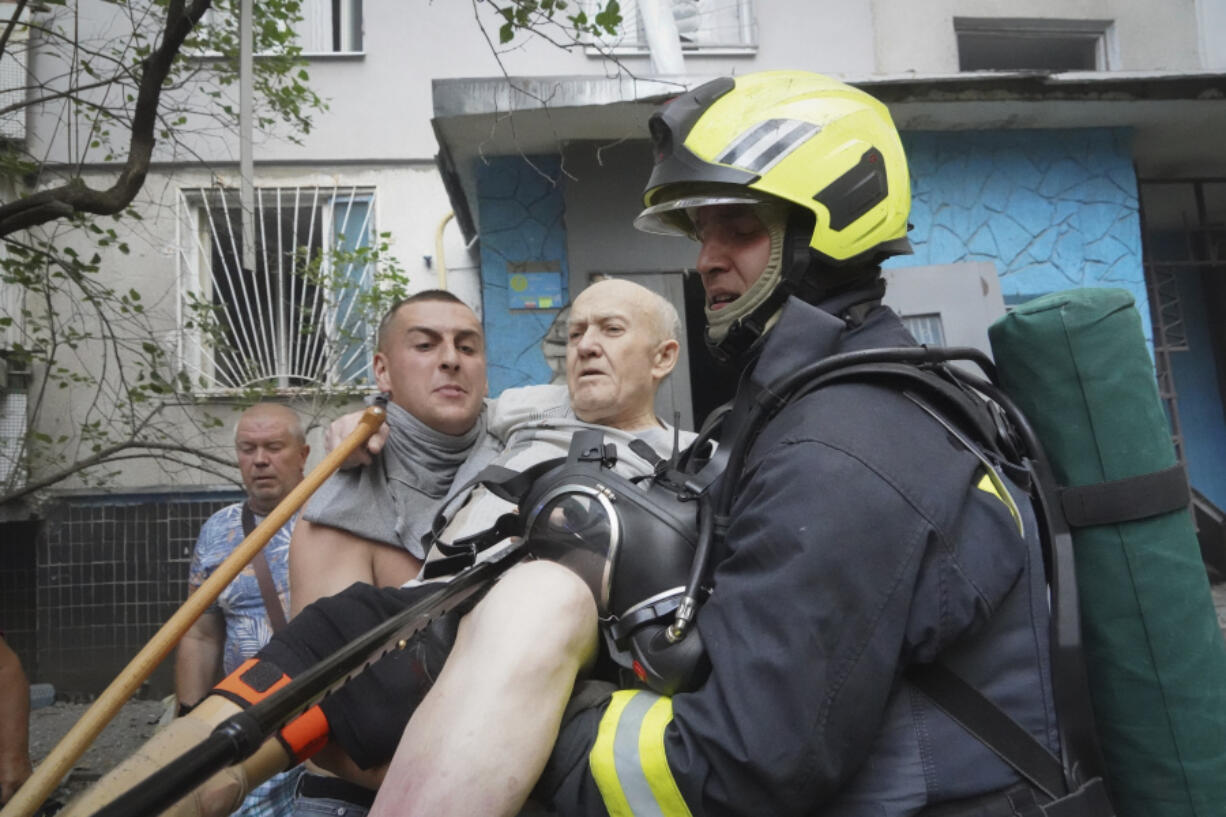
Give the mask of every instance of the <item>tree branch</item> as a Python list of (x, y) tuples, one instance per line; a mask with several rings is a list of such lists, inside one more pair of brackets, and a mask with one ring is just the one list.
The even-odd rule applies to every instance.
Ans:
[[(114, 79), (105, 79), (92, 83), (74, 87), (33, 99), (25, 99), (7, 106), (0, 108), (0, 115), (4, 115), (18, 110), (27, 109), (35, 106), (52, 102), (58, 99), (73, 98), (76, 102), (86, 105), (94, 105), (85, 99), (76, 99), (75, 95), (85, 91), (92, 90), (112, 84)], [(41, 88), (43, 86), (32, 86)]]
[(24, 10), (28, 3), (28, 0), (18, 0), (12, 15), (0, 37), (0, 55), (7, 53), (7, 48), (12, 32), (15, 28)]
[[(206, 463), (214, 463), (231, 469), (235, 465), (231, 460), (180, 444), (149, 441), (127, 440), (102, 449), (89, 457), (74, 462), (38, 480), (30, 482), (19, 488), (0, 496), (0, 505), (15, 501), (62, 481), (83, 470), (103, 464), (107, 461), (136, 458), (132, 455), (118, 457), (122, 452), (137, 449), (149, 452), (162, 451), (189, 455), (199, 458)], [(146, 454), (138, 456), (150, 456)]]
[(154, 134), (163, 85), (184, 42), (211, 4), (211, 0), (194, 0), (185, 6), (184, 0), (172, 0), (168, 7), (160, 44), (144, 59), (132, 122), (127, 160), (114, 184), (104, 191), (91, 188), (76, 176), (63, 184), (0, 206), (0, 237), (62, 217), (64, 213), (90, 213), (98, 215), (110, 215), (120, 212), (130, 204), (142, 186), (148, 170), (156, 140)]

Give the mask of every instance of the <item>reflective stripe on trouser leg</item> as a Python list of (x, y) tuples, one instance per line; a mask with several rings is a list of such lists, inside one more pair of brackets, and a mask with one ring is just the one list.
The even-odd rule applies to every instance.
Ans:
[(671, 699), (648, 691), (617, 691), (614, 695), (601, 721), (596, 741), (589, 758), (589, 767), (611, 817), (690, 817), (691, 813), (672, 776), (665, 753), (664, 733), (673, 716)]

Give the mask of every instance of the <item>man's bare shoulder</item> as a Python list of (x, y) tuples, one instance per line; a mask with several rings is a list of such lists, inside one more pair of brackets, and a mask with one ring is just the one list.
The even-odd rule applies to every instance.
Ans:
[(290, 573), (291, 591), (291, 607), (294, 614), (315, 600), (340, 592), (355, 582), (362, 582), (379, 586), (398, 586), (416, 575), (421, 563), (407, 551), (357, 535), (349, 531), (327, 525), (300, 520), (296, 526), (291, 543)]

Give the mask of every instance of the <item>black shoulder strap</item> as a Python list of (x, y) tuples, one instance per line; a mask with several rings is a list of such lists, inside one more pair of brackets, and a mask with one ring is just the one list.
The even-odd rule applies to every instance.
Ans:
[[(256, 575), (259, 589), (273, 632), (278, 632), (286, 626), (287, 622), (285, 611), (277, 594), (269, 565), (264, 550), (262, 549), (256, 553), (251, 562)], [(248, 502), (244, 502), (241, 511), (241, 521), (244, 537), (249, 536), (256, 526), (253, 511)]]
[[(714, 456), (689, 480), (694, 492), (699, 494), (725, 473), (731, 463), (735, 468), (742, 464), (734, 453), (747, 451), (756, 435), (771, 417), (785, 406), (806, 395), (839, 382), (871, 382), (895, 387), (901, 392), (914, 385), (939, 407), (941, 416), (948, 417), (994, 456), (995, 460), (1016, 479), (1020, 475), (1008, 465), (1017, 459), (1016, 452), (1002, 440), (999, 424), (981, 399), (972, 398), (953, 376), (939, 374), (945, 367), (922, 367), (918, 358), (928, 350), (916, 348), (870, 350), (823, 359), (821, 372), (809, 378), (802, 371), (790, 377), (794, 381), (781, 389), (773, 383), (765, 387), (742, 384), (732, 405), (721, 407), (719, 445)], [(887, 360), (891, 353), (907, 354), (913, 359)]]
[(956, 382), (956, 376), (948, 367), (923, 367), (906, 363), (871, 363), (852, 366), (830, 372), (802, 389), (797, 396), (837, 382), (860, 381), (895, 387), (900, 391), (918, 390), (925, 403), (966, 433), (978, 445), (1002, 459), (1007, 456), (1001, 449), (1000, 433), (984, 400), (972, 396)]
[(939, 662), (910, 665), (904, 676), (955, 721), (1052, 799), (1057, 799), (1068, 792), (1061, 761), (1041, 743), (995, 704), (945, 665)]
[(1039, 812), (1046, 817), (1115, 817), (1102, 777), (1094, 777), (1082, 783), (1073, 780), (1071, 787), (1059, 758), (996, 705), (941, 662), (910, 666), (904, 676), (961, 726), (973, 735), (1052, 801), (1039, 806)]
[[(1057, 759), (1031, 737), (1027, 744), (1005, 722), (1013, 723), (996, 705), (948, 671), (935, 670), (956, 680), (921, 681), (927, 694), (931, 688), (936, 703), (1026, 777), (1048, 792), (1084, 791), (1091, 780), (1101, 777), (1103, 765), (1093, 719), (1080, 636), (1079, 604), (1071, 542), (1055, 484), (1041, 446), (1020, 411), (995, 384), (948, 366), (929, 366), (912, 350), (877, 350), (872, 359), (858, 360), (855, 352), (846, 356), (846, 365), (834, 360), (825, 361), (822, 373), (789, 389), (770, 413), (795, 399), (836, 382), (863, 381), (898, 387), (934, 415), (959, 428), (1014, 476), (1023, 471), (1029, 478), (1018, 482), (1033, 498), (1051, 591), (1052, 680), (1063, 755)], [(973, 693), (974, 705), (958, 706), (966, 691)], [(963, 350), (936, 352), (954, 360)], [(1014, 753), (1012, 746), (1027, 747)], [(883, 359), (897, 352), (897, 359)], [(804, 379), (800, 373), (792, 381)]]

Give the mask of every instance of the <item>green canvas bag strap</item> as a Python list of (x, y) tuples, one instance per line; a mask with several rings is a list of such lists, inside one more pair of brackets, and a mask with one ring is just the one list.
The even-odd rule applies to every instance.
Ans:
[(1185, 509), (1192, 502), (1187, 473), (1183, 465), (1177, 464), (1165, 469), (1132, 477), (1100, 483), (1073, 487), (1062, 487), (1059, 492), (1062, 507), (1068, 523), (1077, 528), (1134, 521)]

